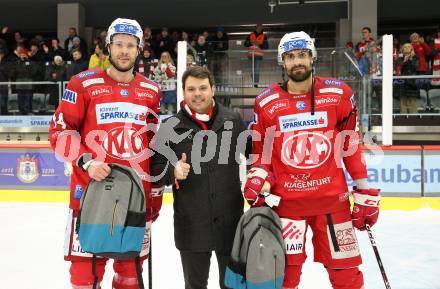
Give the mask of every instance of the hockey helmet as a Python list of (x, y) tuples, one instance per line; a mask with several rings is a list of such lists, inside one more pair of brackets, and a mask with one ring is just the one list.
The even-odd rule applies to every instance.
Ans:
[(306, 49), (311, 51), (313, 59), (316, 59), (317, 55), (316, 49), (314, 44), (314, 40), (306, 33), (303, 31), (298, 32), (294, 32), (285, 34), (281, 39), (278, 48), (278, 64), (281, 65), (283, 64), (283, 59), (282, 57), (284, 53), (294, 50), (299, 49)]
[(126, 34), (131, 35), (137, 38), (138, 40), (138, 47), (141, 48), (143, 47), (143, 32), (139, 23), (135, 20), (122, 18), (118, 18), (112, 22), (108, 29), (106, 39), (106, 46), (109, 45), (112, 39), (115, 34)]

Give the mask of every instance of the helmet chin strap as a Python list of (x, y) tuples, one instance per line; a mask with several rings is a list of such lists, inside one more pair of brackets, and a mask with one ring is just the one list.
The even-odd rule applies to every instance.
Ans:
[(315, 111), (315, 93), (314, 76), (314, 71), (312, 66), (312, 70), (311, 75), (312, 79), (311, 96), (311, 115), (314, 115)]

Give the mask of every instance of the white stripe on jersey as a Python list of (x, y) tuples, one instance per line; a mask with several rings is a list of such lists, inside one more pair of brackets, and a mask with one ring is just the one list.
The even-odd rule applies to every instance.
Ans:
[(277, 93), (275, 94), (273, 94), (267, 97), (260, 101), (259, 105), (261, 106), (259, 107), (263, 107), (264, 106), (271, 101), (275, 99), (279, 98), (279, 94)]

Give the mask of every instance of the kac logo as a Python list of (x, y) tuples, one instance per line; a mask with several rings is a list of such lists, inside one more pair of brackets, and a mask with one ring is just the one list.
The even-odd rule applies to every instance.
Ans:
[(305, 102), (303, 101), (298, 101), (296, 104), (296, 108), (299, 110), (305, 110), (306, 106)]
[(128, 90), (124, 89), (121, 89), (120, 91), (120, 95), (124, 97), (128, 97), (129, 93)]
[(128, 160), (133, 159), (137, 157), (142, 153), (143, 149), (143, 142), (141, 137), (138, 131), (131, 127), (120, 126), (113, 129), (108, 132), (104, 138), (102, 145), (107, 154), (118, 159)]
[(295, 168), (304, 169), (309, 169), (321, 166), (328, 159), (331, 154), (332, 149), (330, 140), (323, 134), (312, 132), (302, 132), (288, 137), (284, 140), (281, 153), (283, 162)]

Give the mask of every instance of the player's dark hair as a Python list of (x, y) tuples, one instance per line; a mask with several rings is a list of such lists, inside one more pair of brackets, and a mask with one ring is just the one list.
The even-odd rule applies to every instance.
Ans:
[(213, 87), (215, 84), (213, 76), (209, 70), (205, 67), (199, 66), (195, 65), (197, 66), (192, 66), (187, 69), (183, 74), (182, 79), (182, 86), (185, 90), (185, 86), (186, 80), (189, 76), (200, 79), (208, 79), (211, 87)]

